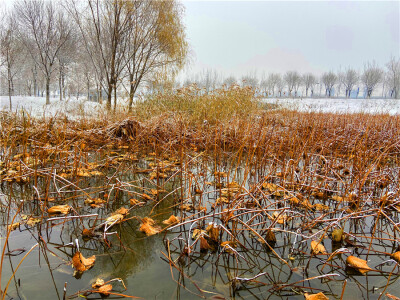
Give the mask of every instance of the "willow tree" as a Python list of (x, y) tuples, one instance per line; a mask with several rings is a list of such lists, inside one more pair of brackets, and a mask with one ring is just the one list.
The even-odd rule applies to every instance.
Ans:
[(152, 82), (156, 79), (166, 79), (166, 77), (173, 77), (183, 66), (187, 57), (188, 47), (182, 19), (183, 8), (179, 3), (173, 0), (163, 1), (140, 0), (124, 1), (130, 16), (130, 27), (128, 45), (127, 51), (128, 57), (126, 68), (129, 79), (129, 108), (132, 108), (133, 100), (136, 92), (141, 83), (146, 80)]

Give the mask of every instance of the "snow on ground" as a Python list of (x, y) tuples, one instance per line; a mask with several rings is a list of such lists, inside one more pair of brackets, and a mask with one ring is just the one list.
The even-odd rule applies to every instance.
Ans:
[[(85, 97), (78, 100), (72, 99), (62, 101), (58, 98), (50, 98), (50, 104), (46, 105), (46, 97), (15, 96), (12, 97), (12, 98), (12, 110), (16, 112), (24, 110), (30, 115), (34, 117), (52, 117), (58, 115), (66, 115), (71, 118), (76, 118), (85, 115), (92, 114), (100, 109), (100, 104), (95, 102), (85, 101)], [(0, 111), (9, 111), (9, 96), (0, 96)]]
[[(356, 99), (334, 98), (268, 98), (262, 100), (267, 103), (276, 104), (284, 108), (301, 111), (327, 112), (340, 113), (388, 113), (393, 115), (400, 114), (400, 100), (390, 99)], [(77, 118), (90, 115), (94, 116), (100, 111), (101, 107), (99, 103), (88, 101), (84, 97), (78, 100), (74, 98), (60, 102), (59, 98), (50, 98), (51, 104), (46, 105), (45, 97), (14, 96), (12, 99), (12, 108), (14, 112), (24, 110), (32, 116), (36, 117), (40, 117), (44, 116), (48, 117), (66, 115), (70, 118)], [(0, 111), (5, 111), (9, 110), (9, 100), (8, 96), (0, 96)]]
[(276, 104), (282, 107), (294, 110), (306, 112), (322, 112), (345, 113), (368, 113), (372, 114), (383, 113), (387, 113), (393, 115), (400, 114), (400, 99), (362, 99), (330, 98), (277, 98), (268, 98), (263, 100), (267, 103)]

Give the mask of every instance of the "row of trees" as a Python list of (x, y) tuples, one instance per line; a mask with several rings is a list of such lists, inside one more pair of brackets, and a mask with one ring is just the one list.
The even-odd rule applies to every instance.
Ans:
[(81, 93), (83, 89), (82, 84), (86, 84), (88, 97), (95, 86), (98, 99), (105, 93), (108, 108), (111, 108), (113, 94), (116, 107), (117, 91), (124, 89), (129, 92), (130, 106), (138, 89), (144, 82), (157, 80), (161, 81), (170, 80), (184, 66), (188, 51), (188, 47), (181, 16), (183, 11), (182, 5), (175, 1), (129, 0), (21, 0), (15, 2), (11, 9), (0, 15), (0, 67), (2, 79), (2, 88), (6, 84), (11, 106), (11, 97), (14, 93), (33, 95), (46, 92), (46, 104), (50, 103), (50, 95), (51, 85), (58, 81), (60, 100), (68, 93)]
[(356, 87), (365, 89), (366, 97), (371, 97), (378, 85), (382, 85), (382, 88), (389, 97), (398, 99), (400, 95), (400, 59), (392, 57), (384, 68), (380, 67), (374, 62), (370, 62), (366, 63), (362, 72), (349, 68), (345, 71), (334, 72), (332, 71), (326, 72), (319, 76), (309, 73), (301, 74), (296, 71), (289, 71), (284, 74), (275, 73), (271, 73), (267, 75), (262, 75), (260, 80), (257, 76), (256, 72), (244, 76), (237, 80), (235, 77), (231, 76), (225, 78), (217, 72), (212, 70), (206, 70), (191, 77), (186, 79), (183, 83), (184, 86), (189, 85), (194, 83), (203, 88), (206, 93), (217, 87), (228, 86), (234, 84), (249, 85), (265, 96), (271, 95), (278, 96), (299, 96), (306, 97), (315, 95), (315, 88), (320, 87), (319, 96), (321, 96), (321, 89), (326, 97), (333, 97), (334, 89), (337, 96), (343, 95), (349, 98)]

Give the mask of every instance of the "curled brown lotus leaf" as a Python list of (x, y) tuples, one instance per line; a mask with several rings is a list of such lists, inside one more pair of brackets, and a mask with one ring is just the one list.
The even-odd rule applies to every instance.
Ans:
[(96, 289), (104, 285), (105, 283), (103, 279), (99, 278), (97, 278), (95, 282), (92, 284), (92, 288), (95, 288)]
[(211, 247), (207, 241), (203, 236), (200, 236), (200, 251), (206, 251), (210, 249), (211, 249)]
[(274, 243), (276, 242), (276, 238), (275, 234), (272, 229), (268, 229), (266, 233), (265, 240), (270, 243)]
[(337, 195), (334, 195), (330, 198), (333, 200), (338, 202), (342, 202), (346, 200), (342, 197)]
[(201, 229), (196, 228), (196, 229), (193, 230), (192, 239), (194, 239), (194, 240), (202, 236), (206, 233), (206, 231)]
[(107, 202), (106, 201), (106, 200), (98, 198), (93, 198), (95, 199), (89, 198), (87, 198), (84, 202), (85, 204), (90, 205), (101, 205)]
[(178, 224), (180, 222), (180, 218), (173, 215), (171, 215), (168, 219), (163, 221), (162, 223), (166, 225), (171, 225)]
[(321, 292), (320, 292), (316, 294), (312, 294), (306, 293), (304, 295), (306, 300), (328, 300), (330, 299)]
[(155, 221), (152, 219), (148, 217), (146, 217), (142, 219), (142, 224), (139, 229), (140, 231), (145, 233), (148, 237), (149, 236), (159, 233), (161, 230), (161, 228), (157, 226), (153, 226), (155, 225)]
[(326, 254), (327, 252), (324, 246), (320, 243), (317, 243), (319, 242), (313, 240), (312, 242), (311, 240), (311, 247), (313, 254), (317, 254), (321, 253), (322, 254)]
[(374, 270), (367, 265), (367, 261), (356, 257), (354, 256), (348, 256), (346, 260), (347, 265), (357, 270), (362, 274), (364, 274), (368, 272)]
[(120, 223), (122, 221), (124, 217), (122, 214), (113, 214), (113, 215), (107, 218), (106, 220), (106, 224), (108, 225), (112, 225)]
[(145, 203), (140, 201), (140, 200), (132, 198), (131, 200), (130, 198), (130, 205), (134, 206), (136, 205), (140, 206), (145, 204)]
[(101, 294), (106, 296), (109, 295), (112, 290), (112, 285), (110, 284), (105, 284), (104, 280), (100, 278), (97, 278), (95, 282), (92, 284), (92, 288), (96, 289), (96, 293), (97, 292)]
[(281, 213), (280, 215), (280, 213), (276, 211), (272, 214), (272, 218), (274, 221), (275, 219), (277, 223), (282, 225), (288, 222), (291, 218), (292, 217), (288, 217), (286, 213)]
[(95, 234), (93, 231), (93, 230), (85, 228), (84, 228), (82, 232), (82, 237), (85, 238), (90, 238), (96, 235)]
[(120, 214), (124, 216), (125, 216), (129, 213), (129, 209), (125, 208), (126, 207), (122, 207), (120, 208), (113, 213), (111, 214), (114, 215)]
[(231, 253), (231, 254), (235, 252), (233, 251), (236, 246), (237, 248), (237, 244), (233, 241), (225, 241), (221, 243), (221, 247), (222, 247), (224, 252)]
[(28, 217), (27, 221), (26, 219), (26, 224), (27, 226), (31, 226), (31, 227), (37, 224), (38, 222), (39, 224), (41, 220), (37, 218), (32, 217)]
[(68, 205), (56, 205), (58, 206), (54, 206), (48, 209), (47, 212), (50, 214), (68, 214), (72, 208)]
[(212, 240), (216, 242), (220, 241), (219, 240), (219, 228), (215, 226), (213, 225), (215, 224), (211, 224), (207, 226), (206, 231), (206, 232), (210, 238)]
[(110, 284), (106, 284), (98, 288), (98, 293), (99, 293), (106, 296), (109, 295), (112, 290), (112, 285)]
[(80, 251), (77, 251), (73, 256), (72, 260), (72, 264), (75, 270), (79, 272), (83, 272), (91, 268), (94, 264), (96, 259), (95, 255), (94, 255), (90, 257), (86, 258), (82, 255)]
[(400, 300), (400, 298), (391, 294), (387, 293), (386, 292), (385, 296), (390, 299), (395, 300)]
[(400, 262), (400, 251), (398, 251), (394, 253), (391, 255), (392, 258), (398, 262)]
[(13, 231), (17, 229), (21, 224), (20, 222), (15, 222), (17, 223), (13, 223), (7, 226), (8, 230), (9, 231)]

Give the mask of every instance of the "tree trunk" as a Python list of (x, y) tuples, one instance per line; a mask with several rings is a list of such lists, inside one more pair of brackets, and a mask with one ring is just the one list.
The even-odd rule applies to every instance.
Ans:
[(10, 112), (12, 109), (12, 84), (11, 69), (9, 65), (7, 69), (8, 81), (8, 90), (9, 98)]
[(90, 83), (88, 79), (87, 81), (87, 101), (91, 100), (90, 99)]
[(59, 87), (60, 101), (64, 100), (63, 99), (62, 86), (62, 74), (61, 67), (60, 67), (59, 82)]
[(112, 90), (113, 88), (111, 83), (109, 84), (108, 85), (107, 101), (107, 109), (110, 110), (111, 110), (112, 96)]
[(46, 105), (50, 104), (50, 76), (47, 76), (46, 79)]
[(133, 74), (131, 74), (129, 78), (130, 80), (130, 85), (129, 102), (129, 111), (132, 111), (133, 99), (135, 91), (133, 81)]
[(117, 103), (117, 88), (115, 83), (114, 90), (114, 112), (116, 111)]
[(34, 92), (34, 96), (37, 97), (39, 93), (38, 91), (37, 82), (37, 75), (36, 66), (35, 64), (33, 71), (32, 70), (33, 76), (33, 82), (34, 88), (33, 86), (34, 91), (32, 92)]

